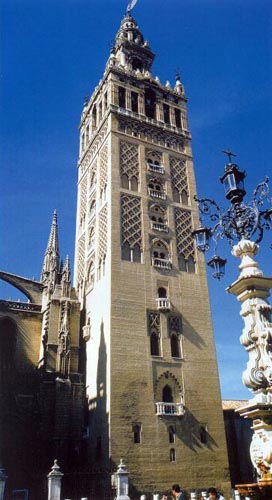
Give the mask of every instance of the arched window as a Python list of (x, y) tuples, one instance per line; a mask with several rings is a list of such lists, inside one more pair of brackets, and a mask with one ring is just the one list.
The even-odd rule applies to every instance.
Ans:
[(180, 194), (178, 189), (177, 188), (173, 188), (173, 201), (177, 203), (180, 203)]
[(139, 245), (138, 244), (134, 244), (136, 245), (133, 248), (133, 262), (141, 262), (141, 250)]
[(156, 96), (155, 92), (150, 89), (147, 89), (145, 92), (145, 113), (147, 117), (154, 118), (156, 117)]
[(181, 195), (181, 200), (182, 204), (187, 206), (188, 204), (188, 195), (186, 190), (182, 190)]
[(17, 331), (16, 326), (14, 322), (8, 318), (3, 318), (0, 322), (0, 370), (2, 374), (11, 370), (14, 369), (15, 355), (16, 349)]
[(171, 387), (168, 384), (164, 386), (162, 392), (162, 401), (166, 403), (173, 403), (173, 396)]
[(181, 357), (180, 350), (180, 342), (179, 337), (176, 333), (172, 333), (170, 338), (171, 348), (171, 356), (175, 358), (179, 358)]
[(131, 261), (131, 251), (130, 246), (127, 242), (122, 245), (122, 260)]
[(95, 231), (93, 226), (92, 226), (89, 233), (89, 247), (92, 248), (94, 247), (95, 235)]
[(124, 108), (126, 108), (126, 92), (125, 88), (121, 87), (119, 87), (118, 90), (118, 99), (119, 107)]
[(203, 444), (207, 444), (208, 439), (208, 435), (207, 431), (206, 426), (201, 426), (199, 430), (199, 434), (201, 443)]
[(97, 125), (97, 113), (96, 104), (94, 104), (92, 112), (92, 129), (95, 130)]
[(168, 429), (169, 443), (174, 443), (175, 441), (175, 431), (173, 427), (174, 426), (170, 426)]
[(134, 443), (137, 444), (141, 443), (141, 426), (139, 424), (135, 424), (134, 426), (133, 424), (133, 433)]
[(169, 259), (169, 254), (168, 250), (166, 246), (163, 242), (159, 241), (156, 241), (153, 245), (152, 250), (152, 254), (153, 258), (155, 258), (168, 261)]
[(133, 191), (138, 191), (138, 180), (134, 175), (130, 180), (130, 189)]
[(176, 461), (176, 457), (175, 450), (176, 449), (172, 448), (171, 447), (169, 456), (170, 462), (174, 462)]
[(159, 287), (158, 290), (158, 297), (161, 298), (167, 298), (167, 290), (163, 287)]
[(151, 355), (154, 356), (160, 356), (160, 340), (159, 336), (157, 332), (152, 332), (150, 336), (150, 347)]
[(87, 276), (87, 285), (93, 288), (94, 284), (94, 263), (92, 260), (91, 263), (89, 265)]
[(180, 254), (178, 258), (179, 268), (180, 271), (186, 272), (187, 270), (186, 260), (184, 256), (185, 255)]
[(92, 172), (90, 179), (90, 189), (91, 189), (95, 186), (96, 182), (96, 172)]
[(196, 269), (195, 266), (195, 262), (192, 256), (191, 255), (188, 259), (187, 264), (187, 268), (189, 273), (195, 273)]
[(90, 209), (89, 213), (90, 217), (93, 217), (95, 215), (96, 209), (96, 201), (94, 200), (93, 199), (90, 205)]
[(122, 174), (121, 179), (121, 186), (126, 189), (129, 189), (129, 179), (127, 175), (128, 174)]

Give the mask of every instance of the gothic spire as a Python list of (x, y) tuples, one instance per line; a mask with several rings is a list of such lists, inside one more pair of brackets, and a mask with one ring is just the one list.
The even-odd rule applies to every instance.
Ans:
[(50, 232), (47, 246), (45, 254), (44, 259), (41, 277), (41, 281), (44, 283), (50, 283), (50, 287), (54, 287), (57, 281), (59, 269), (60, 260), (59, 255), (58, 228), (57, 219), (57, 213), (55, 209), (53, 216), (53, 219)]

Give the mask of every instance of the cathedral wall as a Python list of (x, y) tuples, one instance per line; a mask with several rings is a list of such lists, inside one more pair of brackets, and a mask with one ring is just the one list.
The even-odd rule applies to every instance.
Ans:
[(39, 359), (40, 339), (42, 319), (41, 314), (35, 313), (11, 311), (8, 312), (0, 311), (0, 321), (8, 318), (12, 320), (16, 326), (17, 337), (16, 340), (16, 346), (14, 362), (18, 371), (29, 371), (36, 367)]

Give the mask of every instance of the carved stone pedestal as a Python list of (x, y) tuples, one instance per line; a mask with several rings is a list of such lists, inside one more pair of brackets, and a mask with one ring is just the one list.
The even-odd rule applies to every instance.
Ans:
[(240, 492), (238, 493), (242, 496), (247, 497), (253, 500), (271, 500), (272, 498), (272, 482), (270, 479), (269, 484), (263, 485), (262, 486), (261, 482), (257, 483), (240, 485), (236, 485), (235, 488)]
[(240, 341), (248, 353), (249, 357), (246, 369), (243, 373), (243, 382), (250, 390), (254, 397), (249, 401), (248, 405), (237, 410), (242, 417), (252, 419), (253, 423), (252, 428), (254, 432), (250, 448), (250, 456), (259, 478), (257, 484), (240, 485), (236, 486), (240, 494), (256, 500), (272, 500), (272, 330), (271, 313), (272, 309), (268, 301), (269, 293), (272, 286), (272, 278), (265, 278), (253, 258), (258, 250), (258, 245), (248, 240), (241, 240), (233, 249), (233, 254), (241, 259), (240, 267), (241, 272), (238, 280), (228, 288), (228, 292), (234, 294), (241, 303), (241, 315), (245, 324)]

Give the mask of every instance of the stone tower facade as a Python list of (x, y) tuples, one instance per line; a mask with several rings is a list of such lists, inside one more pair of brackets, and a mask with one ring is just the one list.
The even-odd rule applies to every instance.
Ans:
[(192, 233), (193, 227), (199, 222), (194, 197), (196, 190), (184, 88), (178, 74), (173, 90), (168, 81), (165, 86), (151, 73), (154, 55), (129, 11), (122, 21), (102, 79), (83, 109), (80, 126), (80, 151), (78, 167), (78, 195), (75, 266), (75, 285), (81, 302), (83, 333), (86, 344), (86, 380), (89, 410), (88, 460), (100, 495), (99, 480), (107, 497), (105, 479), (123, 458), (130, 472), (131, 498), (139, 497), (139, 493), (158, 492), (179, 481), (185, 489), (207, 488), (211, 483), (226, 492), (229, 486), (226, 445), (204, 260), (196, 253)]

